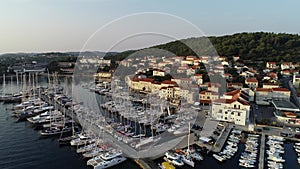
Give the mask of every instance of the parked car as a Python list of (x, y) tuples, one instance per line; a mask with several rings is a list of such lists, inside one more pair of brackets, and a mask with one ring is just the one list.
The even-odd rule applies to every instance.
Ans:
[(263, 127), (264, 130), (270, 130), (270, 128), (268, 127)]

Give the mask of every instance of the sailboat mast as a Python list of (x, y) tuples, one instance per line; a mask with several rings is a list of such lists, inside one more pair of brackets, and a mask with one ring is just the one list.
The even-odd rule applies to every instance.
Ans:
[(3, 74), (3, 92), (2, 90), (3, 93), (3, 97), (6, 93), (5, 92), (6, 88), (6, 84), (5, 79), (6, 81), (5, 77), (5, 74)]
[(187, 152), (189, 156), (190, 150), (190, 121), (189, 123), (189, 127), (188, 131), (189, 129), (188, 134), (188, 147)]
[(10, 86), (11, 94), (13, 94), (12, 84), (13, 78), (11, 75), (11, 79)]

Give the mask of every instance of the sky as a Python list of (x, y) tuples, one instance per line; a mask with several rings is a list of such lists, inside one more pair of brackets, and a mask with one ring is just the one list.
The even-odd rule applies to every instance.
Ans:
[[(219, 36), (243, 32), (254, 32), (261, 31), (278, 33), (283, 32), (296, 34), (300, 33), (300, 24), (299, 20), (300, 12), (299, 8), (300, 4), (300, 0), (248, 0), (218, 0), (185, 0), (103, 0), (0, 0), (0, 54), (6, 53), (25, 52), (43, 52), (58, 51), (62, 52), (86, 50), (103, 51), (113, 50), (116, 51), (122, 51), (130, 49), (136, 49), (144, 47), (167, 42), (179, 38), (185, 38), (199, 35), (206, 36)], [(156, 14), (151, 17), (139, 18), (135, 21), (135, 17), (124, 21), (124, 16), (136, 16), (140, 13), (144, 13), (149, 12), (163, 13), (162, 16)], [(148, 35), (141, 36), (139, 35), (143, 32), (153, 32), (160, 33), (160, 30), (166, 36)], [(193, 33), (195, 27), (201, 31), (201, 34)], [(169, 21), (176, 17), (179, 17), (178, 21)], [(172, 18), (164, 17), (167, 15), (172, 16)], [(138, 38), (131, 37), (139, 36)]]

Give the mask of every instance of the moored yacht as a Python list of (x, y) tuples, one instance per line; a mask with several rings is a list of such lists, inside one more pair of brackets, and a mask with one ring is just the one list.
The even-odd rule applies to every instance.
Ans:
[(165, 156), (169, 159), (176, 160), (174, 159), (178, 159), (181, 157), (179, 156), (173, 152), (171, 151), (167, 151), (165, 154)]
[(112, 160), (107, 161), (103, 161), (97, 164), (99, 165), (95, 166), (94, 165), (94, 169), (103, 169), (114, 166), (121, 163), (125, 161), (127, 159), (124, 157), (115, 157), (117, 158), (113, 158)]
[(187, 155), (182, 155), (181, 157), (182, 161), (192, 167), (194, 167), (195, 164), (191, 156)]
[(117, 150), (115, 149), (111, 151), (106, 152), (108, 153), (102, 154), (100, 155), (103, 160), (110, 160), (114, 158), (122, 155), (122, 151), (121, 150)]

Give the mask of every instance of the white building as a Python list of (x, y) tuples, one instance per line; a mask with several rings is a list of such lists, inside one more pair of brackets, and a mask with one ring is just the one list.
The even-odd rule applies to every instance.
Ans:
[(256, 88), (256, 102), (264, 101), (279, 100), (289, 100), (290, 98), (290, 93), (291, 93), (288, 89), (284, 88)]
[(294, 74), (293, 77), (293, 84), (295, 87), (299, 87), (300, 85), (300, 74)]
[(224, 98), (213, 101), (212, 106), (212, 110), (211, 114), (213, 119), (223, 121), (230, 122), (235, 124), (244, 126), (247, 125), (249, 119), (250, 107), (249, 102), (244, 99), (240, 96), (241, 92), (240, 90), (236, 90), (231, 92), (230, 92), (225, 95)]

